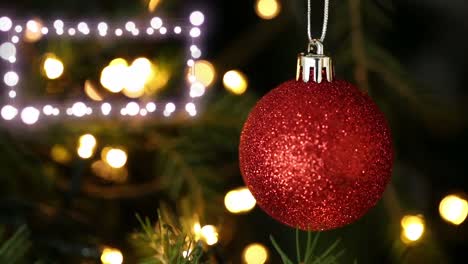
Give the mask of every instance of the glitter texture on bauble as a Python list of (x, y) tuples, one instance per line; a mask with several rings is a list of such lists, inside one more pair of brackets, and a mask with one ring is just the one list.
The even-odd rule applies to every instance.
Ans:
[(385, 117), (372, 100), (350, 83), (338, 80), (320, 83), (314, 82), (288, 81), (270, 92), (258, 102), (246, 121), (242, 132), (239, 149), (240, 167), (244, 180), (256, 199), (260, 207), (275, 219), (292, 227), (304, 230), (325, 230), (334, 229), (354, 222), (360, 218), (381, 199), (386, 186), (390, 180), (393, 160), (393, 152), (391, 134)]

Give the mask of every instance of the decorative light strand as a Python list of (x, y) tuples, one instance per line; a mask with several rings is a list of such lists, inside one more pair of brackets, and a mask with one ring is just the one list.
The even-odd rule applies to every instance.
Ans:
[[(74, 22), (60, 19), (56, 19), (49, 23), (36, 24), (33, 20), (15, 19), (5, 16), (0, 16), (0, 34), (6, 34), (6, 41), (0, 44), (0, 59), (8, 63), (7, 71), (2, 74), (4, 84), (8, 87), (6, 105), (0, 105), (0, 115), (3, 120), (8, 121), (21, 120), (24, 124), (32, 125), (44, 119), (65, 116), (76, 118), (83, 118), (91, 116), (107, 117), (111, 116), (144, 117), (151, 116), (158, 112), (157, 109), (161, 109), (161, 114), (166, 117), (173, 116), (177, 109), (184, 110), (186, 115), (192, 117), (197, 115), (197, 107), (193, 99), (203, 96), (206, 87), (198, 81), (193, 73), (195, 63), (203, 54), (198, 44), (198, 38), (203, 34), (200, 27), (206, 21), (203, 12), (195, 11), (190, 14), (186, 23), (171, 25), (161, 17), (155, 17), (146, 22), (129, 20), (118, 23), (110, 23), (102, 20), (97, 23), (91, 23), (83, 20)], [(156, 39), (169, 36), (187, 35), (190, 45), (189, 56), (187, 66), (190, 72), (187, 91), (190, 101), (183, 102), (178, 106), (172, 102), (141, 102), (131, 101), (115, 104), (108, 102), (76, 102), (62, 103), (52, 102), (43, 105), (33, 104), (35, 106), (19, 105), (18, 92), (21, 85), (21, 74), (15, 66), (20, 52), (18, 43), (24, 40), (23, 30), (31, 30), (43, 37), (55, 37), (73, 39), (84, 38), (123, 38), (134, 39), (150, 37)]]

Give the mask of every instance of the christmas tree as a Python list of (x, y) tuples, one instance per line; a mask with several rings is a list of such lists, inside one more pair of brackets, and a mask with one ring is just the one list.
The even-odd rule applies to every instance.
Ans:
[[(295, 78), (297, 53), (305, 51), (307, 40), (307, 1), (258, 0), (254, 1), (167, 0), (113, 1), (51, 1), (46, 2), (18, 1), (0, 3), (0, 73), (3, 77), (0, 136), (0, 263), (247, 263), (463, 263), (466, 228), (463, 224), (468, 214), (464, 175), (464, 103), (445, 96), (434, 84), (448, 86), (454, 91), (463, 84), (464, 73), (436, 67), (444, 64), (427, 40), (431, 27), (412, 20), (417, 16), (443, 26), (451, 15), (457, 18), (457, 10), (434, 11), (432, 3), (411, 4), (398, 1), (334, 1), (330, 2), (326, 53), (335, 60), (335, 77), (349, 81), (371, 97), (388, 121), (393, 141), (393, 173), (382, 199), (359, 220), (339, 228), (321, 232), (305, 231), (280, 223), (264, 212), (242, 178), (239, 160), (239, 142), (244, 123), (260, 98), (282, 82)], [(323, 1), (311, 1), (310, 33), (321, 32), (323, 19)], [(446, 34), (464, 35), (449, 27)], [(439, 45), (445, 36), (439, 32)]]

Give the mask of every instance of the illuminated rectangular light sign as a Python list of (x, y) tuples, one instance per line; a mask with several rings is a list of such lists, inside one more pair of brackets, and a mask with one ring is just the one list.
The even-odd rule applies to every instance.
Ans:
[[(166, 117), (170, 117), (179, 109), (189, 116), (195, 116), (197, 112), (196, 100), (205, 93), (205, 86), (196, 80), (194, 69), (195, 61), (203, 55), (198, 43), (202, 33), (200, 27), (204, 22), (204, 14), (198, 11), (193, 11), (187, 20), (165, 20), (159, 17), (154, 17), (145, 21), (137, 20), (130, 20), (119, 23), (102, 21), (98, 22), (52, 20), (46, 24), (35, 20), (29, 20), (13, 19), (6, 16), (0, 17), (0, 60), (4, 61), (4, 72), (0, 72), (4, 95), (4, 99), (0, 108), (2, 119), (9, 122), (19, 122), (28, 125), (32, 125), (42, 120), (60, 120), (65, 117), (75, 118), (119, 116), (132, 117), (148, 117), (160, 114)], [(180, 74), (185, 76), (188, 72), (186, 95), (182, 100), (178, 98), (179, 103), (168, 101), (160, 102), (135, 99), (117, 103), (110, 101), (106, 102), (84, 101), (62, 102), (58, 101), (46, 103), (36, 102), (26, 102), (22, 96), (22, 76), (18, 65), (22, 60), (20, 47), (22, 42), (32, 35), (42, 38), (84, 39), (101, 38), (136, 40), (143, 38), (158, 41), (164, 38), (177, 37), (185, 39), (187, 48), (186, 67)], [(63, 64), (51, 59), (48, 63), (53, 70), (51, 75), (63, 73)]]

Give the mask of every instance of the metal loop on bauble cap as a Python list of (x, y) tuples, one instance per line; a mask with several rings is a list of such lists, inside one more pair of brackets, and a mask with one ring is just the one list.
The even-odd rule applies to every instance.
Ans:
[(324, 48), (323, 44), (320, 40), (316, 39), (313, 39), (313, 40), (309, 42), (307, 51), (308, 51), (309, 55), (311, 53), (318, 55), (324, 55)]

